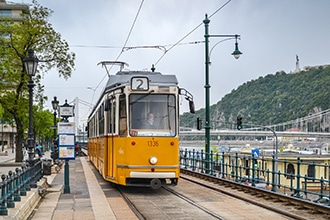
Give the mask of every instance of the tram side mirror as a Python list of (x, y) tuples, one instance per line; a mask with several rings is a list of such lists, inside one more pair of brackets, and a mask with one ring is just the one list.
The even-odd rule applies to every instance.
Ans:
[(195, 106), (193, 101), (191, 100), (189, 100), (189, 103), (190, 113), (195, 113)]
[(184, 95), (186, 100), (190, 101), (189, 102), (190, 113), (195, 113), (195, 106), (193, 101), (193, 97), (192, 94), (185, 89), (183, 88), (179, 88), (179, 93), (180, 95)]

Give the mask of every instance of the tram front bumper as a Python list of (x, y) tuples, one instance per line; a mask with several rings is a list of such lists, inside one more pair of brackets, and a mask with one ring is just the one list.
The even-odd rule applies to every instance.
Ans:
[(130, 172), (130, 177), (133, 178), (155, 178), (164, 179), (171, 178), (175, 178), (175, 172)]
[(178, 181), (178, 179), (175, 172), (130, 172), (130, 177), (126, 179), (126, 185), (129, 186), (139, 186), (150, 187), (154, 189), (157, 189), (165, 185), (177, 185)]

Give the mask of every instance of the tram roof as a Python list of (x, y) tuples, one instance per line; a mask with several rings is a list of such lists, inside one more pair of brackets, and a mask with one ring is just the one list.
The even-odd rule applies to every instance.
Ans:
[(178, 85), (178, 81), (175, 75), (164, 75), (159, 72), (141, 71), (121, 71), (114, 75), (110, 75), (109, 79), (106, 85), (105, 90), (106, 91), (113, 88), (117, 87), (130, 85), (131, 79), (134, 76), (141, 76), (148, 77), (149, 81), (149, 85), (171, 86), (175, 86)]

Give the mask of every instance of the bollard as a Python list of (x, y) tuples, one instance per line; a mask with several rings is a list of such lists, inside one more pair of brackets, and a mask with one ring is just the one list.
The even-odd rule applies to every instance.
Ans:
[(24, 179), (24, 175), (25, 167), (23, 164), (21, 167), (22, 168), (19, 172), (19, 182), (20, 192), (20, 196), (25, 196), (27, 195), (26, 190)]
[(15, 206), (15, 204), (13, 200), (13, 182), (12, 173), (13, 175), (12, 171), (9, 171), (8, 174), (7, 178), (8, 182), (7, 185), (8, 183), (7, 192), (7, 208), (14, 208)]
[(21, 198), (19, 193), (20, 189), (19, 180), (20, 176), (19, 178), (19, 172), (20, 172), (19, 168), (17, 168), (15, 169), (14, 178), (14, 199), (15, 203), (17, 201), (21, 201)]
[(0, 211), (0, 215), (8, 215), (8, 211), (6, 205), (6, 188), (7, 186), (6, 177), (3, 173), (1, 176), (2, 181), (0, 187), (1, 185), (1, 202)]

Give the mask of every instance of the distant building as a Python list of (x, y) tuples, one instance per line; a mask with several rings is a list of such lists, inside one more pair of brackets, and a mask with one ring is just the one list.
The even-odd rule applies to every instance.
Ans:
[(9, 18), (15, 21), (20, 21), (23, 19), (22, 14), (27, 14), (29, 10), (29, 6), (25, 4), (8, 3), (4, 0), (0, 0), (0, 18)]

